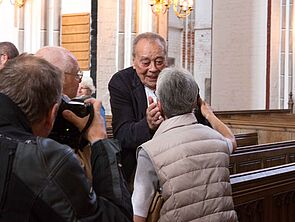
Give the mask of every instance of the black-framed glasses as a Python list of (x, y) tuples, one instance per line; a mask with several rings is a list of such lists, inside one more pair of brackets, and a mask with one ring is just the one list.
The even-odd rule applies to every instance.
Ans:
[(79, 81), (81, 81), (83, 76), (83, 73), (80, 69), (75, 76), (75, 79)]
[[(79, 70), (74, 76), (75, 76), (75, 80), (79, 81), (80, 82), (81, 82), (83, 75), (83, 71)], [(65, 72), (65, 74), (69, 75), (73, 75), (73, 73)]]

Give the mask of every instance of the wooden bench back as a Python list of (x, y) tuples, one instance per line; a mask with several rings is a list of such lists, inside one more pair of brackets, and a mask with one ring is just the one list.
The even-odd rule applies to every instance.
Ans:
[(231, 174), (233, 174), (245, 172), (276, 166), (285, 164), (295, 162), (295, 141), (287, 141), (283, 142), (273, 143), (267, 144), (263, 144), (250, 146), (246, 146), (236, 150), (230, 157), (230, 170)]
[(243, 133), (253, 132), (257, 132), (258, 136), (258, 144), (261, 144), (275, 142), (291, 140), (295, 140), (295, 115), (290, 112), (290, 110), (249, 110), (247, 111), (231, 111), (215, 112), (218, 118), (227, 125), (231, 129), (234, 134)]
[(258, 143), (258, 136), (257, 132), (252, 132), (254, 133), (250, 132), (252, 133), (243, 133), (235, 134), (235, 138), (237, 143), (238, 148), (246, 146), (257, 145)]

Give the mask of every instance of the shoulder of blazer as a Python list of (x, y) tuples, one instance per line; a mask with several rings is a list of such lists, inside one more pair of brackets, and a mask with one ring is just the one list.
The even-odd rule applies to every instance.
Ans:
[(132, 88), (136, 88), (140, 86), (142, 86), (142, 84), (139, 77), (138, 76), (135, 70), (132, 66), (125, 69), (121, 70), (114, 74), (109, 83), (110, 84), (114, 83), (115, 82), (120, 81), (124, 82), (125, 85), (128, 85), (132, 87)]

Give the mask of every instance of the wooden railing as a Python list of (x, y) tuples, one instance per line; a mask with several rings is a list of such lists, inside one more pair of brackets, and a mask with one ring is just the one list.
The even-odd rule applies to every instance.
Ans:
[(249, 133), (256, 132), (258, 135), (258, 144), (262, 144), (267, 143), (291, 140), (295, 139), (295, 115), (291, 113), (289, 109), (283, 110), (263, 110), (229, 111), (215, 112), (218, 118), (228, 126), (230, 127), (234, 134), (243, 133)]
[(231, 174), (239, 173), (271, 167), (285, 164), (295, 162), (295, 141), (286, 141), (284, 142), (272, 143), (268, 144), (264, 144), (249, 146), (242, 147), (237, 149), (230, 157), (230, 170)]
[[(255, 132), (251, 132), (249, 133), (240, 133), (235, 135), (238, 146), (238, 147), (242, 147), (251, 145), (255, 145), (258, 144), (258, 134)], [(106, 127), (108, 138), (113, 138), (113, 132), (111, 123), (112, 121), (112, 116), (110, 115), (106, 115)]]

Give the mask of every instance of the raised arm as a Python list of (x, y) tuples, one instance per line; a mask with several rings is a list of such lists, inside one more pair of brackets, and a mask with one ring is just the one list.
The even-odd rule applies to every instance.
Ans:
[(212, 127), (226, 138), (230, 139), (231, 143), (232, 141), (233, 151), (236, 149), (237, 145), (234, 134), (232, 132), (221, 120), (217, 118), (213, 112), (211, 107), (204, 101), (200, 99), (201, 105), (201, 111), (204, 117), (208, 120)]

